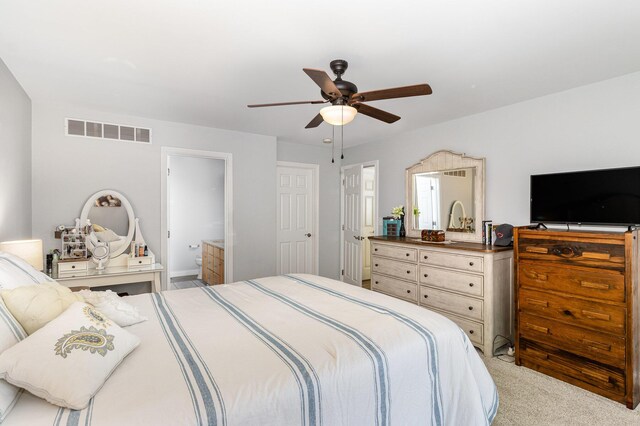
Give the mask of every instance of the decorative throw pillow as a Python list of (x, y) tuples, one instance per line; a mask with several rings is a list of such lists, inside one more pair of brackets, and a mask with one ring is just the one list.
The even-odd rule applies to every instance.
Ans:
[(4, 252), (0, 252), (0, 289), (10, 289), (22, 286), (38, 284), (45, 282), (53, 282), (53, 280), (42, 272), (37, 270), (31, 265), (22, 259), (14, 255)]
[(103, 231), (95, 231), (94, 233), (98, 239), (100, 241), (108, 243), (116, 241), (118, 241), (122, 238), (115, 233), (115, 232), (110, 229), (106, 229)]
[(126, 302), (114, 292), (110, 290), (102, 291), (81, 290), (79, 293), (84, 299), (88, 303), (92, 305), (121, 327), (129, 326), (147, 320), (147, 318), (139, 314), (138, 309), (132, 305)]
[(105, 383), (108, 378), (125, 357), (139, 345), (139, 338), (120, 327), (89, 304), (76, 302), (58, 317), (24, 340), (0, 354), (0, 377), (56, 405), (76, 410), (80, 410), (86, 407), (91, 399)]
[[(18, 322), (13, 317), (0, 298), (0, 352), (2, 352), (18, 343), (20, 341), (27, 337), (26, 333)], [(23, 390), (4, 381), (0, 380), (0, 422), (1, 424), (21, 395)]]
[(5, 304), (9, 310), (22, 326), (27, 333), (31, 334), (65, 311), (69, 306), (75, 302), (85, 300), (77, 293), (73, 293), (70, 289), (55, 282), (49, 282), (38, 285), (33, 285), (15, 288), (11, 290), (1, 290), (0, 294)]

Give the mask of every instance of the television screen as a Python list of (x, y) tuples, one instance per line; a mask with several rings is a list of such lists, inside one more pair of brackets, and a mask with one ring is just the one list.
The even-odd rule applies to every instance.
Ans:
[(530, 218), (532, 223), (573, 223), (601, 225), (640, 225), (640, 167), (625, 168), (536, 175), (531, 175), (530, 198)]

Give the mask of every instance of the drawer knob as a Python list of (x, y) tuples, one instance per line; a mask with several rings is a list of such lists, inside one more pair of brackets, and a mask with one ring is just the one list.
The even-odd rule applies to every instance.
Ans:
[(410, 255), (410, 253), (406, 253), (406, 256), (409, 257)]
[(422, 256), (425, 258), (423, 259), (428, 259), (428, 256), (426, 255)]
[(474, 334), (474, 330), (469, 330), (470, 335), (471, 334)]
[(374, 251), (378, 251), (378, 248), (375, 248)]
[(424, 298), (427, 299), (428, 297), (427, 293), (426, 295), (425, 293)]
[(74, 265), (72, 265), (71, 268), (74, 269), (77, 267)]
[(468, 310), (469, 309), (471, 312), (473, 310), (473, 306), (469, 306)]
[(474, 286), (474, 283), (469, 283), (469, 286), (472, 287)]
[(377, 281), (375, 281), (375, 284), (379, 284), (379, 282)]
[(474, 266), (474, 262), (469, 262), (470, 267), (471, 266)]
[(408, 273), (406, 274), (410, 274), (411, 271), (409, 270), (405, 271)]
[(424, 273), (426, 274), (422, 275), (426, 278), (427, 276), (428, 278), (428, 274)]
[(379, 265), (377, 263), (373, 265), (377, 267)]
[(407, 293), (410, 294), (411, 292), (411, 290), (407, 290)]

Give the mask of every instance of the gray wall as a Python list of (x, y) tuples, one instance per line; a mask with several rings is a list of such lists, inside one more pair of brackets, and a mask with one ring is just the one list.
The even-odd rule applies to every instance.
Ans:
[(446, 149), (486, 158), (486, 216), (496, 223), (529, 224), (529, 175), (538, 173), (631, 166), (640, 166), (640, 72), (617, 78), (551, 95), (405, 133), (392, 139), (350, 148), (345, 151), (345, 157), (352, 163), (374, 160), (380, 160), (380, 212), (387, 213), (395, 205), (404, 204), (404, 169), (437, 150)]
[(31, 192), (31, 100), (11, 73), (2, 60), (0, 60), (0, 241), (23, 239), (28, 239), (32, 237)]
[[(140, 222), (142, 232), (149, 246), (162, 263), (161, 242), (161, 147), (165, 146), (233, 153), (234, 280), (238, 280), (275, 274), (275, 242), (276, 186), (275, 182), (276, 140), (272, 137), (101, 112), (74, 105), (43, 102), (33, 102), (33, 235), (43, 239), (45, 249), (57, 247), (59, 242), (53, 238), (54, 226), (61, 224), (71, 224), (80, 214), (82, 206), (91, 194), (102, 189), (113, 189), (121, 192), (129, 199)], [(153, 133), (153, 145), (127, 142), (64, 136), (65, 117), (135, 125), (151, 128)]]
[(340, 201), (340, 161), (338, 153), (335, 163), (331, 164), (331, 146), (321, 146), (307, 145), (278, 142), (277, 147), (277, 160), (315, 164), (319, 164), (319, 251), (319, 274), (330, 278), (339, 279), (339, 273), (340, 257), (339, 253)]

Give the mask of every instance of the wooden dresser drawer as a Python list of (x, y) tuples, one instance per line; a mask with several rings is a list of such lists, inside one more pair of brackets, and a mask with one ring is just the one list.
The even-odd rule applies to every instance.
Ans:
[[(449, 319), (456, 323), (461, 329), (465, 331), (472, 343), (480, 345), (484, 344), (483, 337), (483, 324), (481, 323), (462, 318), (454, 315), (446, 315)], [(493, 354), (486, 354), (487, 357)]]
[(382, 256), (397, 259), (415, 262), (417, 261), (417, 256), (418, 250), (413, 248), (398, 246), (394, 246), (374, 243), (372, 246), (372, 254), (378, 256)]
[(419, 257), (420, 263), (425, 264), (439, 266), (473, 272), (477, 272), (479, 273), (483, 271), (483, 258), (481, 257), (447, 253), (427, 250), (420, 250)]
[(541, 316), (566, 322), (572, 324), (624, 336), (625, 329), (626, 311), (625, 307), (588, 301), (534, 290), (526, 288), (521, 288), (518, 301), (520, 311), (532, 313)]
[(556, 348), (522, 339), (520, 342), (519, 355), (524, 365), (569, 382), (576, 384), (575, 381), (580, 381), (580, 385), (590, 390), (614, 399), (620, 400), (625, 395), (625, 377), (621, 370), (607, 367), (597, 363), (591, 362), (587, 359)]
[(420, 286), (420, 304), (456, 314), (468, 318), (483, 321), (483, 301), (481, 300), (424, 286)]
[(565, 266), (557, 266), (546, 263), (532, 263), (523, 261), (518, 263), (518, 282), (520, 287), (530, 287), (569, 293), (575, 295), (592, 298), (599, 300), (606, 300), (618, 302), (625, 302), (624, 276), (622, 272)]
[(416, 303), (418, 298), (417, 284), (414, 284), (375, 274), (372, 274), (371, 279), (371, 285), (373, 290), (385, 293), (402, 299)]
[(523, 312), (519, 313), (519, 330), (522, 337), (535, 341), (548, 343), (560, 349), (620, 368), (625, 368), (625, 338), (573, 326), (563, 323)]
[(372, 256), (372, 271), (392, 276), (410, 281), (417, 281), (417, 264), (406, 263), (380, 257), (376, 256)]
[(529, 259), (562, 264), (568, 264), (621, 270), (624, 269), (624, 257), (625, 253), (624, 240), (612, 240), (607, 243), (603, 240), (592, 241), (587, 238), (575, 238), (563, 240), (555, 239), (540, 239), (523, 237), (518, 240), (518, 257), (523, 260)]
[(447, 270), (429, 266), (421, 265), (419, 272), (419, 283), (431, 286), (468, 294), (479, 297), (483, 295), (483, 276)]

